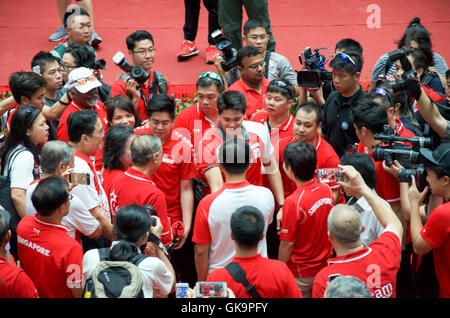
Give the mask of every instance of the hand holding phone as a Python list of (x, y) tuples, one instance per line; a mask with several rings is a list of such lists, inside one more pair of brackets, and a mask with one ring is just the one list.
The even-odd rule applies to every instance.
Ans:
[(73, 184), (78, 184), (89, 185), (90, 183), (90, 177), (88, 173), (83, 173), (71, 172), (69, 175), (69, 182)]

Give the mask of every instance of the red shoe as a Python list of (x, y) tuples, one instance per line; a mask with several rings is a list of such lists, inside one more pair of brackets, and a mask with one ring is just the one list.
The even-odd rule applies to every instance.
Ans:
[(191, 42), (187, 40), (184, 40), (181, 45), (180, 50), (177, 55), (177, 58), (180, 60), (185, 59), (198, 54), (199, 52), (198, 48), (196, 47), (195, 42)]
[(216, 55), (221, 54), (221, 53), (215, 46), (209, 45), (206, 49), (206, 64), (214, 64), (214, 62), (213, 60)]

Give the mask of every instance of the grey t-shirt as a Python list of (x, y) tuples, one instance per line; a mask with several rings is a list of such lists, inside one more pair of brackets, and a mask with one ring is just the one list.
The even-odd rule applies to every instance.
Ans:
[[(297, 85), (297, 76), (292, 67), (288, 59), (280, 54), (274, 52), (270, 52), (269, 66), (268, 73), (268, 80), (270, 81), (275, 79), (279, 79), (281, 78), (286, 80), (293, 85)], [(227, 80), (230, 85), (239, 79), (241, 75), (237, 67), (235, 67), (229, 71), (227, 76)]]

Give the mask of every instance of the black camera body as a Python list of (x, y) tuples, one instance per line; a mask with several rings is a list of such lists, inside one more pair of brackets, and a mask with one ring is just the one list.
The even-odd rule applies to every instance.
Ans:
[(217, 30), (213, 32), (212, 31), (211, 36), (213, 40), (216, 45), (216, 48), (222, 52), (222, 56), (224, 60), (221, 64), (222, 68), (226, 72), (238, 65), (237, 64), (237, 50), (232, 47), (232, 41), (224, 36), (220, 30)]
[(301, 65), (305, 64), (306, 70), (302, 70), (297, 72), (297, 82), (299, 86), (304, 87), (318, 88), (322, 82), (332, 80), (332, 73), (326, 70), (323, 66), (326, 62), (325, 56), (319, 54), (320, 49), (314, 49), (314, 55), (312, 52), (310, 47), (306, 47), (299, 56), (299, 61)]
[[(426, 185), (426, 174), (423, 163), (423, 159), (420, 153), (420, 148), (428, 148), (432, 147), (432, 139), (425, 137), (418, 137), (410, 138), (398, 136), (388, 125), (386, 125), (382, 134), (374, 134), (375, 139), (383, 141), (383, 145), (378, 145), (374, 148), (373, 157), (375, 161), (381, 161), (385, 160), (388, 167), (390, 167), (396, 159), (405, 169), (399, 170), (399, 182), (411, 182), (411, 176), (415, 176), (416, 183), (419, 189), (424, 189)], [(404, 143), (407, 142), (411, 144), (411, 146)]]
[(388, 53), (389, 62), (393, 62), (399, 60), (404, 72), (401, 79), (398, 79), (390, 83), (391, 87), (395, 93), (402, 91), (407, 91), (407, 84), (408, 80), (417, 80), (417, 72), (413, 69), (411, 64), (407, 57), (407, 56), (403, 49), (399, 49)]
[(123, 53), (119, 51), (114, 55), (113, 60), (115, 64), (119, 66), (122, 70), (130, 74), (130, 77), (141, 85), (147, 81), (149, 77), (149, 73), (144, 70), (141, 66), (133, 66), (126, 60), (124, 55)]

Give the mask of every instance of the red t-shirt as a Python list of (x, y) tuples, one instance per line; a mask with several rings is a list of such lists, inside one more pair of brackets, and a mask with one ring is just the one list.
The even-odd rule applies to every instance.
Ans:
[[(111, 86), (111, 91), (110, 96), (112, 97), (120, 95), (128, 96), (125, 83), (122, 77), (119, 77)], [(137, 113), (140, 119), (144, 120), (148, 119), (144, 100), (141, 97), (138, 102), (137, 109)], [(153, 81), (153, 71), (151, 70), (147, 73), (149, 73), (149, 78), (146, 84), (142, 84), (141, 87), (145, 97), (148, 99), (149, 95), (149, 91), (151, 84)], [(168, 85), (170, 87), (169, 82)], [(158, 91), (159, 93), (159, 88)]]
[(36, 288), (32, 280), (28, 276), (22, 268), (18, 268), (15, 264), (8, 264), (6, 259), (0, 256), (0, 298), (39, 298), (38, 293)]
[(333, 206), (333, 195), (330, 188), (326, 185), (317, 183), (315, 179), (305, 184), (300, 185), (294, 193), (285, 199), (283, 209), (282, 222), (280, 236), (280, 241), (295, 242), (287, 264), (293, 273), (294, 277), (301, 278), (313, 277), (325, 266), (328, 259), (332, 254), (332, 247), (327, 232), (327, 220), (329, 213)]
[[(249, 143), (251, 152), (251, 164), (246, 174), (246, 178), (251, 184), (261, 186), (263, 185), (262, 164), (270, 161), (270, 157), (273, 153), (273, 148), (270, 141), (270, 137), (266, 129), (261, 124), (249, 121), (243, 121), (242, 125), (244, 140)], [(195, 159), (197, 171), (202, 175), (210, 168), (218, 165), (218, 158), (217, 153), (218, 149), (225, 140), (221, 130), (218, 125), (217, 127), (210, 129), (204, 134), (201, 147), (195, 148)]]
[(38, 291), (39, 296), (43, 298), (73, 298), (72, 293), (68, 286), (74, 285), (81, 288), (82, 280), (82, 267), (83, 251), (79, 243), (67, 234), (67, 228), (60, 224), (44, 221), (36, 214), (33, 216), (26, 216), (19, 222), (17, 230), (18, 248), (18, 254), (23, 268), (35, 285)]
[[(340, 163), (339, 158), (334, 150), (330, 144), (318, 134), (315, 143), (314, 141), (314, 146), (316, 150), (317, 161), (316, 165), (316, 169), (333, 168), (337, 168)], [(284, 187), (285, 197), (286, 197), (293, 193), (297, 187), (296, 186), (295, 182), (290, 179), (286, 174), (283, 168), (284, 159), (283, 158), (283, 152), (287, 144), (298, 141), (297, 140), (294, 135), (280, 140), (279, 149), (279, 167)], [(335, 183), (331, 183), (327, 185), (329, 185), (332, 190), (338, 189), (340, 186)]]
[(434, 266), (436, 275), (439, 282), (439, 288), (440, 290), (439, 297), (444, 298), (450, 298), (450, 220), (450, 201), (439, 206), (432, 211), (428, 219), (420, 233), (423, 239), (434, 247), (433, 252)]
[[(270, 134), (272, 143), (276, 152), (277, 150), (276, 144), (278, 144), (280, 140), (284, 138), (293, 136), (293, 132), (294, 118), (290, 112), (285, 121), (277, 128), (270, 128), (269, 132)], [(269, 129), (270, 122), (269, 119), (269, 115), (264, 109), (254, 114), (251, 120), (252, 121), (258, 122), (264, 125)]]
[[(163, 144), (163, 155), (162, 162), (155, 174), (151, 176), (151, 179), (162, 192), (166, 194), (167, 204), (167, 212), (172, 224), (177, 221), (182, 221), (182, 214), (180, 198), (180, 188), (181, 180), (187, 180), (195, 178), (197, 174), (193, 160), (193, 149), (190, 141), (176, 131), (172, 131), (172, 133), (169, 137)], [(146, 127), (136, 129), (134, 134), (138, 135), (146, 133), (151, 134), (150, 128)]]
[(107, 193), (107, 188), (108, 190), (110, 186), (113, 181), (116, 177), (124, 172), (124, 170), (116, 169), (111, 170), (107, 169), (104, 169), (102, 175), (102, 180), (103, 178), (102, 184), (103, 188), (105, 191), (108, 197), (108, 202), (109, 200), (109, 193)]
[[(68, 129), (67, 124), (67, 120), (70, 114), (77, 111), (84, 109), (78, 105), (73, 101), (67, 107), (64, 111), (60, 118), (59, 124), (57, 130), (57, 136), (58, 140), (63, 140), (61, 141), (69, 142)], [(106, 109), (105, 105), (99, 100), (95, 106), (92, 109), (96, 111), (101, 121), (105, 135), (108, 130), (108, 125)], [(101, 149), (94, 153), (95, 161), (95, 167), (96, 171), (101, 171), (103, 166), (103, 162), (102, 157), (103, 153), (102, 149)]]
[[(302, 295), (291, 272), (284, 263), (277, 260), (265, 258), (259, 253), (254, 256), (246, 257), (234, 257), (232, 261), (240, 264), (246, 274), (246, 279), (254, 286), (256, 290), (262, 298), (302, 298)], [(210, 273), (207, 278), (207, 281), (220, 281), (227, 282), (227, 287), (231, 289), (237, 298), (251, 298), (251, 295), (247, 293), (245, 287), (240, 283), (236, 282), (225, 268), (219, 268)]]
[(312, 296), (314, 298), (323, 298), (329, 280), (329, 276), (336, 274), (347, 276), (355, 276), (365, 283), (374, 298), (395, 298), (396, 292), (396, 286), (397, 272), (400, 266), (401, 246), (399, 237), (394, 233), (390, 231), (386, 231), (368, 247), (364, 247), (360, 250), (343, 256), (332, 258), (328, 260), (328, 266), (322, 269), (316, 276), (314, 282)]
[(251, 88), (244, 82), (242, 78), (241, 78), (235, 82), (225, 90), (228, 91), (238, 91), (244, 94), (246, 99), (246, 115), (248, 119), (251, 119), (253, 114), (258, 110), (263, 110), (265, 107), (265, 101), (267, 89), (270, 83), (269, 79), (263, 78), (262, 83), (262, 88), (261, 93), (257, 92), (255, 89)]
[(164, 194), (147, 175), (142, 172), (131, 167), (129, 167), (126, 171), (121, 173), (114, 179), (109, 188), (106, 190), (110, 199), (110, 207), (113, 215), (123, 206), (131, 204), (144, 205), (152, 205), (156, 211), (163, 227), (161, 238), (162, 243), (166, 246), (172, 242), (170, 224), (167, 213), (167, 207), (166, 198)]

